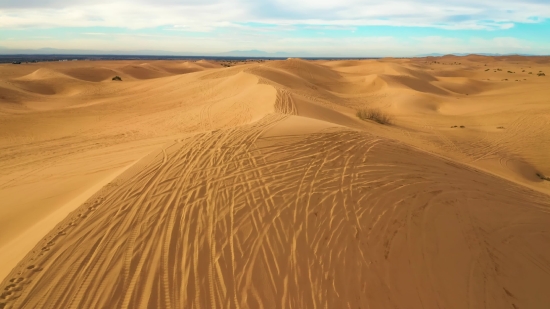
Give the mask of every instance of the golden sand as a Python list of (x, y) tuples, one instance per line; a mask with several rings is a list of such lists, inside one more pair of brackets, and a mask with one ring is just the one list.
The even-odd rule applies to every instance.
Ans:
[[(0, 65), (0, 280), (0, 308), (529, 308), (547, 308), (550, 304), (550, 182), (540, 178), (550, 175), (550, 77), (536, 76), (539, 71), (550, 73), (550, 57), (450, 57), (437, 58), (327, 61), (286, 60), (262, 62), (248, 61), (229, 67), (210, 61), (94, 61)], [(377, 108), (394, 118), (391, 126), (358, 119), (355, 114), (361, 108)], [(116, 74), (124, 80), (111, 81)]]

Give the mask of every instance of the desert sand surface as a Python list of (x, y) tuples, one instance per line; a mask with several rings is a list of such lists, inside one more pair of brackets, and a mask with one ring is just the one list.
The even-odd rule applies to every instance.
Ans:
[[(490, 57), (473, 55), (464, 57), (362, 60), (307, 61), (299, 59), (236, 62), (186, 61), (83, 61), (0, 65), (0, 308), (481, 308), (550, 308), (550, 181), (542, 179), (550, 175), (550, 75), (550, 57)], [(356, 118), (357, 109), (378, 108), (392, 117), (391, 125)], [(117, 74), (123, 81), (110, 80)]]

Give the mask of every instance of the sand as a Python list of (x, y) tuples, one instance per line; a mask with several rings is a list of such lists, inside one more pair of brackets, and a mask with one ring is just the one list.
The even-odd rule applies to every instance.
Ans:
[[(0, 65), (0, 280), (0, 309), (13, 308), (549, 308), (550, 300), (550, 182), (540, 178), (550, 176), (550, 78), (536, 73), (550, 73), (550, 57), (445, 57), (436, 58), (320, 61), (295, 59), (259, 62), (163, 61), (86, 61)], [(362, 108), (378, 108), (393, 117), (391, 126), (358, 119), (354, 113)], [(117, 74), (123, 81), (110, 80)]]

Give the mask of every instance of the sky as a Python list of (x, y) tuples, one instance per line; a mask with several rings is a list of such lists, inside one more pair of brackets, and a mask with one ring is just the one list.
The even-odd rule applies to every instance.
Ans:
[(550, 55), (550, 0), (387, 0), (202, 0), (0, 0), (0, 47), (12, 49), (32, 49), (47, 48), (113, 51), (153, 50), (210, 55), (234, 50), (260, 50), (268, 52), (285, 52), (298, 56), (378, 57), (383, 56), (402, 57), (433, 53), (509, 53)]

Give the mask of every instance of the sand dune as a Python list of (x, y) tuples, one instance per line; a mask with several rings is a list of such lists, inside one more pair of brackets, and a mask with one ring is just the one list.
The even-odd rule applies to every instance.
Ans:
[[(291, 60), (264, 62), (245, 62), (226, 68), (215, 62), (137, 61), (43, 63), (0, 66), (0, 280), (0, 308), (547, 308), (550, 304), (550, 245), (550, 183), (537, 175), (550, 175), (549, 79), (535, 75), (540, 71), (550, 72), (550, 60), (542, 58), (459, 57), (447, 56), (441, 58), (322, 61)], [(358, 109), (375, 107), (393, 116), (392, 126), (359, 119), (354, 115)], [(113, 75), (121, 75), (123, 82), (110, 81)]]
[(77, 79), (93, 82), (98, 82), (110, 80), (113, 77), (120, 73), (110, 68), (88, 66), (90, 67), (84, 67), (67, 69), (62, 71), (65, 74)]

